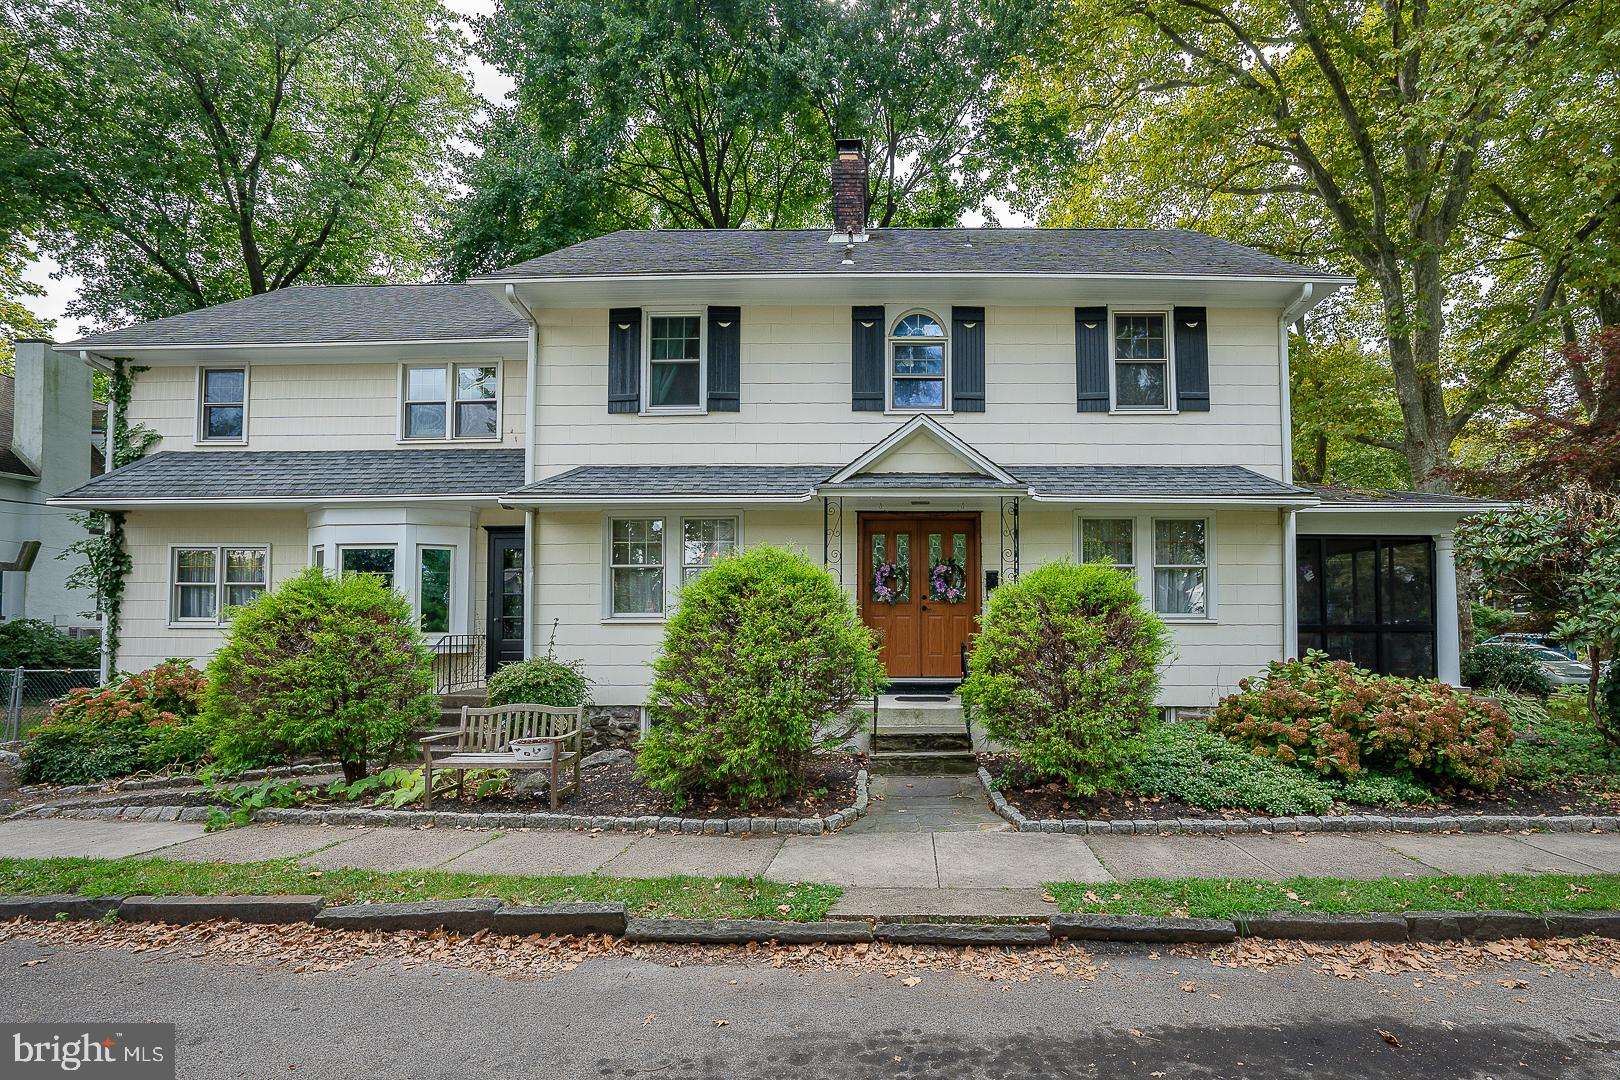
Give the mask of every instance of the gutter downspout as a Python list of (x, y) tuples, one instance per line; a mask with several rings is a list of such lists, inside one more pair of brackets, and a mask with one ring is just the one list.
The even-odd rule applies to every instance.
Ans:
[[(524, 476), (526, 485), (535, 481), (538, 426), (536, 417), (539, 364), (539, 327), (533, 313), (518, 297), (515, 285), (509, 284), (503, 289), (509, 305), (522, 314), (527, 324), (527, 348), (525, 389)], [(537, 528), (537, 512), (531, 507), (524, 510), (524, 589), (523, 654), (526, 659), (534, 655), (534, 626), (537, 613), (537, 560), (535, 556)]]
[[(1290, 328), (1310, 306), (1314, 291), (1314, 284), (1306, 283), (1301, 288), (1299, 296), (1283, 310), (1279, 318), (1279, 351), (1282, 482), (1292, 484), (1293, 468), (1291, 412), (1291, 392), (1288, 333)], [(1282, 512), (1283, 539), (1282, 580), (1283, 609), (1282, 660), (1298, 656), (1297, 535), (1297, 508), (1284, 508)]]
[[(119, 420), (117, 413), (117, 400), (109, 393), (103, 448), (103, 467), (105, 472), (111, 472), (115, 467), (115, 434)], [(108, 612), (104, 610), (100, 613), (100, 627), (101, 631), (98, 652), (98, 672), (99, 684), (105, 686), (110, 680), (112, 662)], [(80, 359), (91, 369), (111, 370), (111, 366), (97, 361), (88, 350), (80, 350)]]

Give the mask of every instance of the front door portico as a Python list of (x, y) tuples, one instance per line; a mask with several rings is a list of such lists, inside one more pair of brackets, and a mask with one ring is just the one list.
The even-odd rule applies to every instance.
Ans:
[(963, 656), (980, 609), (980, 546), (978, 514), (958, 513), (917, 514), (860, 513), (860, 605), (863, 621), (880, 635), (886, 670), (892, 679), (959, 679), (963, 672)]

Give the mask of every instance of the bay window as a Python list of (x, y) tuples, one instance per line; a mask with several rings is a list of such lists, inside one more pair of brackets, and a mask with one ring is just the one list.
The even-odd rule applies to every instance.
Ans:
[(394, 589), (396, 553), (394, 547), (345, 546), (339, 548), (339, 569), (343, 574), (360, 573), (373, 574), (380, 578), (385, 588)]

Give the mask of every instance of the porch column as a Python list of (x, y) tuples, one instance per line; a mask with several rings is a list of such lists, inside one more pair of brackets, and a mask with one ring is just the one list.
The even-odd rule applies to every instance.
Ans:
[(1453, 685), (1460, 684), (1460, 646), (1458, 596), (1454, 540), (1450, 532), (1434, 537), (1435, 553), (1435, 610), (1437, 678), (1442, 682)]

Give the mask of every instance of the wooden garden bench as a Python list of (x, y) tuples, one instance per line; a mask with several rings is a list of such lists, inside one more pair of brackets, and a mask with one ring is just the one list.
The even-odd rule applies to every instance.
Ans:
[[(424, 808), (432, 808), (433, 770), (458, 770), (457, 794), (459, 798), (467, 769), (541, 770), (550, 773), (550, 808), (557, 811), (561, 794), (577, 792), (583, 745), (584, 706), (563, 708), (540, 705), (516, 704), (488, 708), (462, 707), (459, 729), (420, 739), (423, 758)], [(510, 751), (511, 741), (518, 739), (539, 739), (552, 746), (549, 760), (520, 757)], [(571, 769), (572, 779), (565, 786), (561, 777)]]

